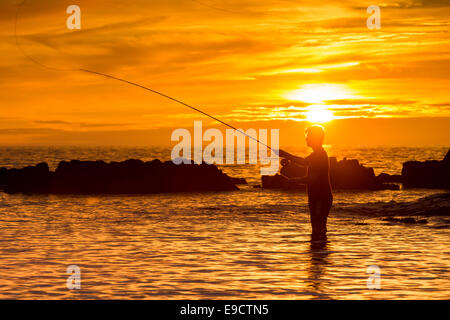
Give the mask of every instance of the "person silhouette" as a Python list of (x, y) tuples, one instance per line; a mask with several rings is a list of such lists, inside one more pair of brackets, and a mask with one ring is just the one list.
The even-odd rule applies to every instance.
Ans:
[(323, 127), (319, 125), (313, 125), (305, 130), (305, 135), (307, 146), (312, 148), (313, 152), (306, 158), (296, 156), (279, 149), (279, 157), (284, 158), (299, 166), (305, 166), (309, 169), (307, 176), (303, 177), (290, 178), (285, 176), (291, 183), (307, 184), (308, 200), (312, 230), (312, 240), (322, 240), (326, 239), (327, 229), (327, 219), (333, 202), (333, 198), (329, 175), (329, 161), (327, 153), (323, 148), (323, 144), (325, 136), (325, 131)]

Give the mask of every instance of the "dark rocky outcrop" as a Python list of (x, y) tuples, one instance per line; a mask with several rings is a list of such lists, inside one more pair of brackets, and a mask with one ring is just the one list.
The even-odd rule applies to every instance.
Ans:
[[(395, 184), (387, 184), (380, 181), (375, 175), (373, 168), (363, 167), (358, 160), (348, 160), (345, 158), (339, 162), (335, 157), (330, 157), (330, 179), (333, 189), (375, 190), (398, 190), (399, 186)], [(297, 185), (290, 183), (284, 176), (291, 178), (305, 176), (307, 173), (306, 168), (297, 166), (283, 159), (280, 174), (273, 176), (262, 176), (262, 182), (263, 188), (299, 189), (305, 189), (305, 185)]]
[(345, 158), (339, 162), (334, 156), (330, 160), (330, 179), (333, 188), (338, 189), (372, 190), (399, 190), (399, 186), (395, 184), (388, 184), (379, 181), (375, 175), (373, 168), (367, 167), (360, 164), (358, 160), (348, 160)]
[(246, 180), (247, 179), (241, 178), (231, 178), (232, 183), (236, 185), (248, 185), (248, 184)]
[(0, 169), (0, 184), (4, 184), (4, 191), (8, 193), (34, 193), (57, 194), (140, 194), (174, 192), (190, 192), (238, 190), (232, 178), (225, 174), (214, 165), (202, 164), (186, 164), (176, 165), (170, 161), (166, 162), (155, 160), (148, 162), (137, 160), (128, 160), (123, 162), (85, 161), (74, 160), (69, 162), (62, 161), (54, 172), (50, 171), (47, 164), (43, 163), (33, 167), (28, 167), (21, 169)]
[(22, 190), (19, 192), (28, 193), (33, 193), (38, 192), (44, 187), (48, 185), (53, 173), (49, 169), (47, 163), (41, 163), (35, 166), (30, 166), (20, 169), (12, 169), (0, 168), (0, 185), (2, 185), (4, 190)]
[(411, 161), (403, 163), (402, 176), (402, 180), (404, 188), (433, 188), (450, 189), (450, 149), (443, 160), (441, 161), (434, 160), (421, 162), (417, 161)]

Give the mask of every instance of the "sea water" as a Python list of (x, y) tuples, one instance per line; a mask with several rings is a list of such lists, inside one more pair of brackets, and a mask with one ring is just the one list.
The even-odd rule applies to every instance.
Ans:
[[(228, 192), (97, 196), (14, 195), (0, 194), (0, 298), (7, 299), (288, 299), (450, 299), (450, 236), (447, 217), (431, 217), (426, 225), (408, 225), (384, 222), (381, 218), (365, 214), (363, 204), (414, 201), (421, 197), (445, 191), (420, 189), (391, 191), (335, 191), (335, 204), (330, 216), (328, 242), (320, 248), (310, 242), (310, 229), (306, 195), (302, 192), (254, 189), (260, 183), (259, 166), (241, 165), (220, 167), (232, 177), (245, 177), (250, 184), (239, 191)], [(168, 148), (94, 147), (2, 147), (0, 151), (0, 167), (23, 167), (45, 161), (54, 169), (59, 161), (72, 159), (118, 161), (132, 158), (146, 160), (158, 159), (169, 160), (170, 152)], [(365, 148), (327, 148), (330, 156), (357, 158), (363, 164), (374, 168), (376, 173), (400, 173), (403, 161), (410, 160), (442, 159), (447, 151), (446, 147), (422, 148), (391, 147)], [(77, 265), (81, 271), (81, 289), (72, 291), (67, 288), (67, 266)], [(381, 282), (379, 291), (368, 289), (368, 266), (379, 266)], [(346, 213), (345, 208), (350, 205), (362, 205), (359, 213)], [(307, 149), (287, 150), (305, 156)]]

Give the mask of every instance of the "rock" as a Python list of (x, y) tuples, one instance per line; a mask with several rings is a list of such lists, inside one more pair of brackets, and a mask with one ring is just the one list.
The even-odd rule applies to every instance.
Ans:
[(400, 175), (392, 175), (385, 173), (381, 173), (381, 174), (377, 176), (377, 180), (381, 183), (402, 183), (402, 176)]
[(186, 164), (176, 165), (170, 161), (164, 163), (158, 160), (154, 160), (150, 162), (144, 162), (140, 160), (128, 160), (123, 162), (85, 161), (72, 160), (60, 162), (55, 172), (49, 171), (47, 164), (40, 164), (35, 167), (29, 167), (21, 169), (11, 169), (6, 171), (6, 182), (5, 192), (12, 193), (37, 193), (60, 194), (140, 194), (174, 192), (190, 192), (238, 190), (232, 178), (225, 174), (214, 165), (202, 164)]
[(47, 188), (52, 175), (50, 171), (47, 163), (41, 163), (35, 166), (29, 166), (22, 169), (10, 169), (6, 171), (4, 180), (5, 184), (4, 191), (10, 193), (15, 193), (19, 192), (28, 193), (34, 193)]
[(3, 167), (1, 168), (0, 169), (0, 185), (5, 185), (7, 180), (8, 170), (8, 169)]
[(402, 176), (403, 186), (406, 188), (429, 188), (450, 189), (450, 149), (443, 160), (441, 161), (434, 160), (421, 162), (417, 161), (411, 161), (403, 163)]
[(241, 178), (230, 178), (233, 184), (238, 185), (248, 185), (247, 181), (245, 180), (247, 179)]
[(333, 189), (338, 189), (372, 190), (383, 190), (388, 189), (393, 190), (397, 190), (400, 188), (395, 185), (386, 184), (379, 182), (374, 173), (373, 168), (364, 167), (364, 166), (360, 164), (358, 160), (350, 160), (344, 159), (338, 162), (335, 158), (330, 158), (330, 179)]
[[(335, 157), (330, 157), (330, 181), (333, 189), (375, 190), (399, 190), (399, 186), (394, 184), (386, 184), (382, 182), (375, 176), (373, 168), (367, 168), (360, 164), (358, 160), (348, 160), (345, 158), (339, 162)], [(304, 167), (298, 166), (283, 159), (280, 174), (273, 176), (262, 176), (262, 182), (263, 188), (299, 189), (306, 189), (306, 185), (295, 185), (289, 184), (287, 179), (282, 176), (293, 177), (301, 177), (307, 175), (307, 169)]]

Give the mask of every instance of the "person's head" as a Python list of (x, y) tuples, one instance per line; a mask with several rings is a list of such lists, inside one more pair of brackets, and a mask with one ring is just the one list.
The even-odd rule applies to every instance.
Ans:
[(314, 126), (308, 127), (305, 131), (305, 136), (307, 145), (312, 148), (316, 148), (321, 147), (324, 141), (325, 135), (325, 130), (322, 126), (318, 125), (312, 125)]

